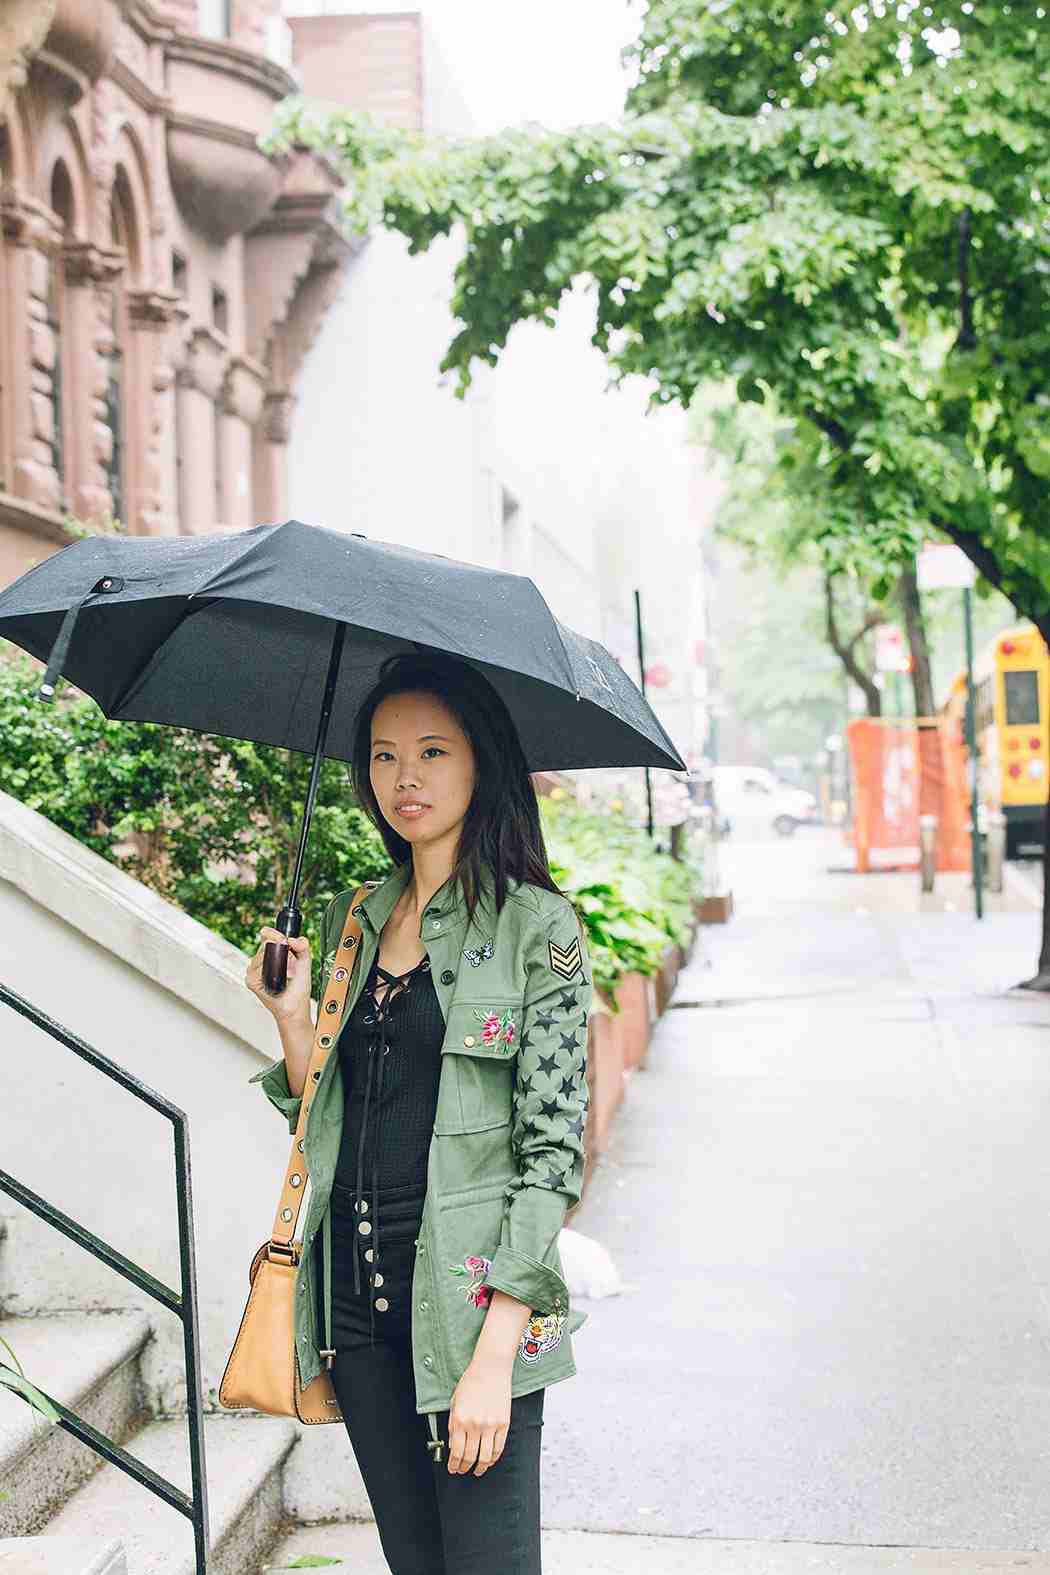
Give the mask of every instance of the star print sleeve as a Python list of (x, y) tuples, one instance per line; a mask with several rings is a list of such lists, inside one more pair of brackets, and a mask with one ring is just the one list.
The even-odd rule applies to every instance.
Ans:
[[(255, 1074), (248, 1081), (252, 1083), (260, 1083), (262, 1090), (270, 1101), (287, 1119), (289, 1132), (293, 1135), (297, 1128), (302, 1096), (293, 1096), (288, 1083), (286, 1065), (282, 1054), (278, 1060)], [(329, 917), (334, 905), (334, 898), (322, 915), (320, 927), (321, 971), (322, 981), (326, 980), (331, 964), (329, 956)]]
[(567, 1209), (580, 1199), (584, 1165), (583, 1136), (588, 1104), (586, 1068), (587, 1020), (592, 994), (590, 959), (569, 901), (548, 925), (538, 925), (526, 959), (526, 979), (522, 1031), (517, 1053), (512, 1136), (519, 1174), (509, 1185), (500, 1239), (485, 1283), (505, 1291), (541, 1315), (568, 1311), (567, 1286), (552, 1263)]

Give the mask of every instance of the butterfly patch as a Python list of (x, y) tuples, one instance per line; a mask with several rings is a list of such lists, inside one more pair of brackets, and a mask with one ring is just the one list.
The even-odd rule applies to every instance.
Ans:
[(577, 935), (567, 947), (560, 947), (552, 940), (548, 941), (549, 958), (551, 971), (567, 980), (573, 978), (577, 972), (584, 978), (584, 972), (579, 940)]
[(490, 937), (484, 943), (482, 947), (464, 949), (463, 955), (473, 967), (477, 967), (484, 961), (490, 960), (494, 955), (494, 938)]

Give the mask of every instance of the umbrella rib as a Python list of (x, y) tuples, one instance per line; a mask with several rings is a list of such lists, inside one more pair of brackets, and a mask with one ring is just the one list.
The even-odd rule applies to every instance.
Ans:
[(574, 695), (580, 697), (572, 662), (562, 634), (562, 626), (561, 622), (552, 611), (531, 577), (527, 577), (530, 585), (542, 608), (550, 614), (558, 635), (558, 639), (563, 655), (568, 675), (569, 687)]

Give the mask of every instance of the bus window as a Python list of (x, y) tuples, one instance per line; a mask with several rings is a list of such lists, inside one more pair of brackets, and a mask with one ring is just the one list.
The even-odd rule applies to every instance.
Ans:
[(1037, 672), (1033, 670), (1004, 671), (1006, 725), (1037, 725), (1039, 720), (1038, 681)]

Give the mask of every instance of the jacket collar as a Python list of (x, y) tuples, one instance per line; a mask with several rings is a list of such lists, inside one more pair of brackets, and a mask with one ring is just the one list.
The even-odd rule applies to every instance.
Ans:
[[(362, 914), (371, 929), (377, 934), (381, 931), (410, 880), (412, 873), (412, 863), (410, 858), (401, 865), (396, 867), (380, 885), (369, 892), (360, 904)], [(466, 907), (458, 881), (454, 882), (450, 877), (434, 894), (426, 908), (424, 917), (447, 917), (465, 921)], [(483, 880), (483, 892), (491, 892), (491, 878), (486, 871)]]

